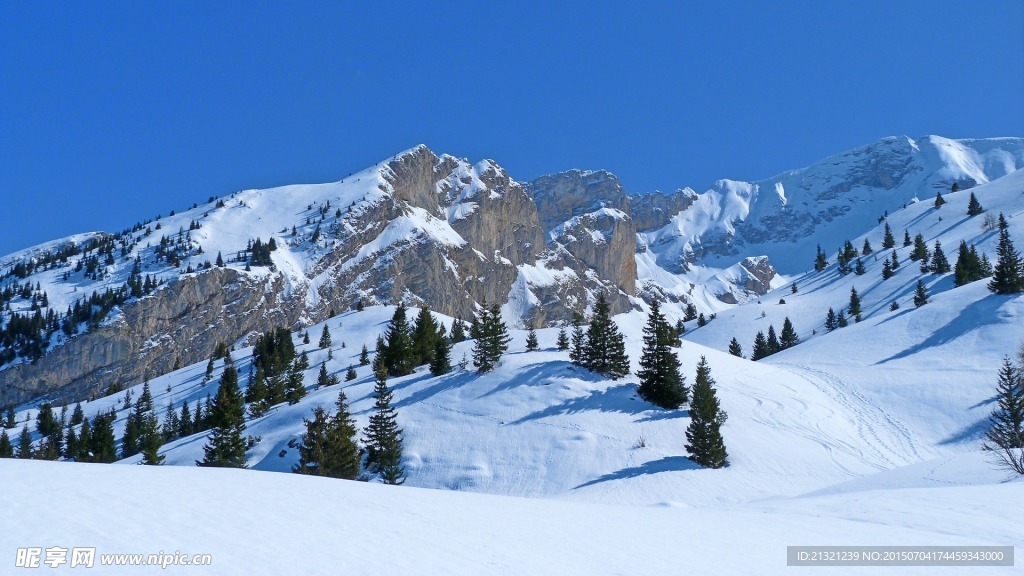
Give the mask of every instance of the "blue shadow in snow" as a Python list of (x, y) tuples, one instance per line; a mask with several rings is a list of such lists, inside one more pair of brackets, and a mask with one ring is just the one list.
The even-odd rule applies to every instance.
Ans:
[(978, 444), (984, 440), (986, 432), (989, 428), (991, 424), (987, 419), (983, 419), (940, 441), (938, 445), (943, 445), (960, 444), (966, 442), (973, 444)]
[[(428, 399), (442, 392), (460, 387), (474, 378), (478, 376), (476, 372), (466, 371), (459, 371), (439, 377), (434, 385), (422, 389), (400, 399), (394, 403), (394, 407), (401, 407), (414, 404)], [(414, 379), (408, 383), (410, 384), (434, 377), (428, 372), (420, 378)]]
[(668, 472), (700, 469), (699, 465), (682, 456), (666, 456), (659, 460), (650, 462), (637, 466), (623, 469), (613, 473), (607, 474), (572, 488), (579, 489), (605, 482), (625, 479), (663, 472)]
[(551, 416), (562, 415), (588, 411), (616, 412), (627, 414), (637, 414), (651, 409), (650, 405), (634, 397), (637, 385), (629, 383), (624, 383), (601, 390), (591, 391), (588, 395), (571, 399), (559, 404), (525, 416), (510, 424), (519, 424)]
[(551, 384), (569, 372), (572, 378), (588, 381), (599, 381), (605, 378), (578, 367), (567, 361), (559, 361), (530, 365), (515, 375), (479, 397), (484, 398), (500, 392), (521, 386), (535, 386)]
[(950, 341), (982, 326), (996, 322), (996, 311), (1006, 300), (1005, 296), (992, 294), (962, 309), (961, 313), (946, 325), (936, 331), (924, 341), (876, 363), (878, 365), (910, 356), (926, 349), (942, 345)]

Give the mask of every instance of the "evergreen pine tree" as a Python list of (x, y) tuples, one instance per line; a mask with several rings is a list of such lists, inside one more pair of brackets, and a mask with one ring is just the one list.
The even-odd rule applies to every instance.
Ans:
[(204, 382), (209, 381), (212, 377), (215, 367), (214, 357), (211, 357), (208, 362), (206, 369), (204, 378)]
[(116, 419), (116, 413), (112, 407), (108, 413), (98, 414), (94, 417), (90, 436), (90, 452), (89, 461), (99, 463), (110, 463), (116, 461), (116, 442), (114, 434), (113, 424)]
[(506, 351), (511, 340), (505, 324), (502, 319), (499, 306), (495, 304), (488, 309), (484, 309), (481, 314), (479, 327), (480, 335), (475, 343), (473, 352), (474, 364), (481, 373), (492, 370)]
[(928, 303), (928, 295), (923, 281), (919, 279), (915, 290), (915, 294), (913, 300), (916, 307), (922, 306)]
[(860, 322), (862, 319), (862, 313), (860, 299), (855, 287), (852, 287), (851, 290), (848, 313), (854, 317), (855, 322)]
[(837, 328), (843, 328), (848, 326), (848, 321), (844, 309), (840, 309), (837, 318)]
[(216, 398), (208, 407), (207, 423), (212, 432), (207, 443), (204, 447), (204, 459), (196, 462), (198, 466), (246, 468), (245, 454), (247, 447), (247, 439), (244, 435), (245, 427), (243, 398), (239, 390), (237, 371), (233, 365), (228, 365), (222, 375)]
[(557, 349), (561, 351), (568, 350), (569, 346), (569, 340), (568, 335), (565, 330), (564, 326), (560, 328), (556, 342)]
[(574, 364), (579, 365), (583, 365), (585, 358), (585, 350), (586, 340), (585, 333), (582, 327), (583, 318), (581, 314), (575, 312), (573, 320), (573, 324), (574, 328), (572, 334), (572, 338), (570, 352), (570, 361)]
[(891, 265), (890, 261), (887, 257), (883, 264), (882, 273), (882, 279), (886, 280), (890, 278), (894, 275)]
[(334, 416), (328, 416), (325, 410), (319, 406), (313, 409), (313, 420), (303, 420), (307, 429), (298, 448), (300, 457), (299, 462), (292, 470), (296, 473), (346, 479), (355, 479), (359, 473), (360, 455), (354, 439), (356, 432), (355, 427), (347, 406), (344, 392), (340, 391), (336, 406), (337, 410)]
[(914, 261), (921, 260), (927, 260), (931, 257), (929, 251), (922, 234), (918, 233), (915, 237), (914, 244), (914, 249), (911, 253), (910, 259)]
[(771, 324), (768, 330), (767, 339), (767, 343), (768, 355), (773, 354), (781, 350), (781, 345), (779, 341), (776, 333), (773, 326)]
[(707, 321), (703, 313), (702, 312), (698, 315), (697, 322), (698, 327), (702, 327), (706, 325)]
[(731, 355), (742, 358), (744, 357), (741, 345), (735, 337), (733, 337), (730, 343), (728, 351)]
[(819, 272), (823, 270), (828, 266), (828, 262), (825, 253), (819, 244), (817, 247), (817, 251), (814, 266), (815, 270)]
[(532, 323), (528, 326), (528, 332), (526, 340), (526, 351), (536, 351), (539, 347), (538, 339), (536, 332)]
[(1024, 292), (1024, 264), (1009, 235), (1008, 226), (1002, 212), (999, 216), (999, 237), (997, 249), (998, 259), (993, 271), (992, 278), (988, 285), (990, 291), (997, 294), (1014, 294)]
[(855, 267), (854, 271), (856, 275), (863, 275), (866, 273), (866, 269), (861, 258), (857, 258)]
[(791, 322), (788, 317), (786, 317), (780, 335), (780, 345), (783, 350), (794, 346), (799, 343), (799, 338)]
[(31, 459), (33, 455), (32, 444), (31, 438), (27, 422), (23, 427), (18, 439), (18, 444), (17, 457), (21, 459)]
[(400, 301), (384, 334), (385, 346), (379, 355), (383, 360), (390, 376), (404, 376), (412, 373), (417, 359), (412, 338), (412, 329), (408, 323), (406, 316), (407, 310), (403, 302)]
[(911, 246), (911, 241), (908, 230), (905, 230), (903, 242), (903, 246), (906, 247)]
[(711, 468), (721, 468), (729, 465), (728, 456), (720, 429), (727, 419), (727, 414), (722, 410), (714, 388), (714, 381), (710, 375), (710, 370), (705, 357), (702, 356), (697, 368), (690, 407), (691, 421), (686, 431), (687, 443), (685, 447), (690, 459), (702, 467)]
[(329, 374), (326, 368), (326, 363), (323, 361), (319, 370), (316, 387), (318, 389), (329, 386), (330, 384), (330, 379)]
[(671, 346), (675, 336), (673, 329), (661, 312), (659, 301), (653, 300), (644, 331), (644, 346), (639, 363), (640, 368), (636, 375), (640, 380), (638, 390), (640, 397), (647, 401), (664, 408), (672, 409), (681, 407), (688, 399), (689, 391), (680, 372), (680, 363)]
[(615, 380), (629, 373), (629, 361), (626, 355), (623, 337), (614, 321), (610, 318), (610, 309), (603, 293), (599, 295), (587, 334), (586, 344), (584, 348), (584, 366), (589, 370), (609, 377)]
[(862, 249), (861, 254), (862, 256), (866, 256), (872, 254), (873, 250), (868, 239), (865, 238)]
[(894, 273), (900, 266), (898, 256), (896, 250), (894, 249), (891, 254), (891, 266)]
[(374, 391), (375, 407), (365, 431), (364, 443), (367, 448), (366, 466), (379, 473), (386, 484), (403, 484), (405, 477), (405, 469), (401, 467), (402, 447), (402, 430), (398, 428), (396, 411), (391, 407), (393, 393), (387, 386), (387, 371), (382, 362), (375, 362), (374, 371), (376, 382)]
[(346, 372), (345, 381), (349, 381), (353, 380), (357, 378), (357, 374), (354, 366), (350, 365)]
[(70, 421), (70, 425), (76, 426), (82, 423), (84, 419), (84, 412), (82, 407), (81, 402), (77, 402), (72, 414)]
[(428, 364), (432, 361), (437, 338), (445, 336), (441, 331), (441, 327), (424, 304), (420, 309), (412, 331), (412, 342), (415, 365)]
[(972, 191), (970, 195), (969, 205), (968, 206), (967, 215), (971, 217), (976, 216), (981, 214), (985, 211), (982, 206), (976, 197), (974, 192)]
[(0, 430), (0, 458), (14, 458), (14, 448), (8, 435), (5, 428), (4, 430)]
[(464, 341), (466, 338), (465, 327), (461, 320), (457, 319), (452, 324), (450, 332), (450, 339), (452, 344), (458, 343)]
[(895, 299), (890, 304), (889, 310), (891, 311), (895, 311), (899, 309), (900, 308), (898, 303)]
[(16, 427), (16, 419), (14, 410), (12, 407), (8, 407), (6, 414), (4, 427), (8, 429), (12, 429)]
[(364, 366), (369, 365), (369, 361), (368, 350), (365, 344), (363, 344), (359, 359), (359, 365)]
[(828, 311), (824, 325), (827, 331), (831, 332), (838, 327), (836, 315), (832, 307), (830, 307)]
[(1019, 369), (1006, 357), (999, 372), (996, 397), (997, 406), (990, 416), (990, 427), (986, 433), (986, 441), (983, 445), (983, 450), (996, 452), (1002, 466), (1024, 475), (1024, 380)]
[(750, 359), (756, 361), (771, 355), (771, 351), (764, 334), (762, 331), (758, 331), (755, 338)]
[(895, 244), (895, 240), (891, 229), (888, 222), (885, 223), (884, 236), (882, 246), (883, 249), (890, 249), (894, 248)]
[(178, 420), (179, 424), (178, 437), (185, 437), (191, 435), (194, 431), (191, 413), (189, 407), (187, 400), (182, 402), (182, 409)]
[(327, 325), (325, 323), (318, 345), (320, 349), (330, 348), (332, 344), (331, 334)]
[(939, 209), (937, 208), (941, 208), (942, 205), (946, 203), (942, 196), (941, 191), (939, 191), (936, 195), (934, 203), (934, 208)]
[(933, 273), (940, 274), (944, 274), (950, 272), (950, 266), (946, 257), (941, 247), (941, 243), (937, 240), (936, 240), (930, 266)]
[(139, 445), (139, 450), (142, 455), (142, 459), (141, 463), (145, 465), (162, 465), (165, 457), (157, 453), (164, 442), (164, 436), (159, 426), (158, 419), (153, 409), (140, 415), (139, 422), (140, 426)]
[(435, 376), (440, 376), (451, 371), (451, 367), (450, 350), (451, 346), (447, 339), (443, 336), (437, 338), (435, 342), (435, 347), (433, 353), (433, 357), (430, 364), (430, 372)]
[(306, 390), (304, 384), (304, 371), (300, 360), (296, 360), (294, 363), (287, 376), (286, 383), (285, 397), (290, 406), (296, 404), (306, 395)]

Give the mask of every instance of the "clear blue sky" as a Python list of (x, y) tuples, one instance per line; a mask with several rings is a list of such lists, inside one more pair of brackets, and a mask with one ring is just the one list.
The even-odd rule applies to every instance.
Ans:
[(0, 254), (76, 232), (120, 229), (146, 218), (239, 189), (338, 179), (418, 143), (459, 156), (495, 159), (521, 181), (573, 167), (610, 169), (633, 191), (669, 190), (688, 185), (701, 190), (719, 177), (756, 180), (889, 135), (969, 137), (1024, 135), (1024, 1), (809, 2), (484, 2), (436, 4), (428, 2), (1, 2), (0, 11)]

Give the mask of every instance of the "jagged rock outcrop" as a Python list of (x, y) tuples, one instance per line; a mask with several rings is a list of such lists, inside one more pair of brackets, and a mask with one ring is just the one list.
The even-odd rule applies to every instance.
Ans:
[(101, 393), (112, 385), (130, 385), (171, 371), (175, 366), (195, 363), (211, 356), (218, 342), (231, 343), (252, 332), (261, 332), (275, 326), (294, 327), (301, 311), (300, 303), (284, 296), (281, 276), (273, 280), (268, 285), (229, 268), (214, 268), (201, 274), (187, 275), (152, 296), (126, 305), (117, 320), (96, 330), (76, 337), (49, 352), (37, 364), (17, 364), (0, 372), (0, 404), (7, 405), (28, 400), (45, 393), (62, 400), (73, 401)]

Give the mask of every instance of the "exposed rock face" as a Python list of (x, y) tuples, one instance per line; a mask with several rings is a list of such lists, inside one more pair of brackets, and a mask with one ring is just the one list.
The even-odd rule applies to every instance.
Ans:
[[(768, 293), (771, 289), (771, 281), (777, 275), (767, 256), (751, 257), (745, 259), (738, 264), (739, 274), (729, 280), (737, 287), (740, 294), (751, 294), (759, 296)], [(735, 304), (739, 302), (736, 291), (730, 291), (716, 295), (724, 303)]]
[(672, 217), (686, 209), (694, 203), (698, 196), (692, 189), (686, 188), (671, 194), (657, 192), (631, 197), (632, 216), (637, 230), (654, 230), (666, 225)]
[(111, 385), (130, 385), (171, 371), (177, 363), (184, 365), (198, 362), (210, 356), (218, 342), (232, 342), (253, 331), (263, 331), (275, 326), (293, 326), (301, 310), (295, 301), (280, 297), (283, 292), (280, 277), (267, 286), (231, 269), (214, 268), (201, 274), (186, 276), (152, 296), (125, 307), (121, 318), (90, 333), (84, 334), (53, 350), (36, 364), (22, 364), (0, 371), (0, 405), (25, 401), (44, 393), (51, 393), (59, 399), (74, 401), (104, 390)]
[[(528, 186), (538, 207), (541, 221), (552, 242), (563, 247), (573, 257), (564, 260), (564, 265), (574, 269), (582, 277), (586, 276), (586, 270), (590, 269), (627, 295), (634, 295), (636, 288), (636, 264), (633, 256), (636, 251), (636, 228), (631, 217), (630, 200), (615, 176), (605, 171), (591, 172), (574, 170), (539, 178)], [(625, 305), (624, 299), (618, 305)]]

